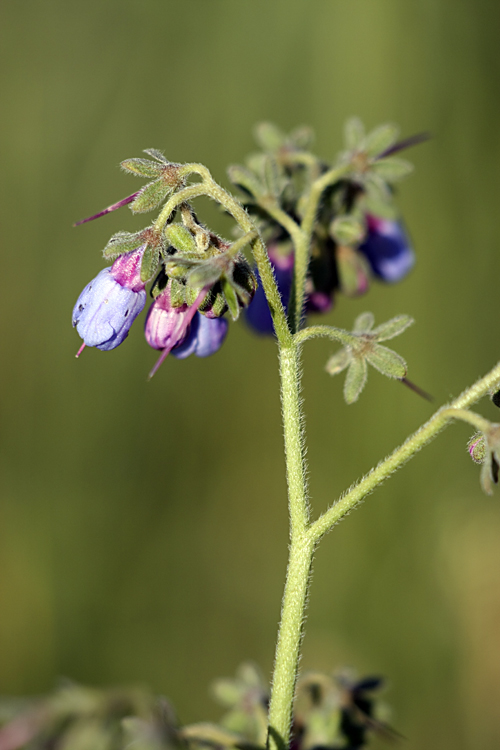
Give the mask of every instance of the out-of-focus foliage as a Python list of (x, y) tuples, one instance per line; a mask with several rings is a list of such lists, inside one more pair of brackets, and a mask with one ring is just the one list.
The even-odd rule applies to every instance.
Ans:
[[(417, 320), (400, 347), (412, 378), (441, 402), (457, 394), (498, 359), (499, 192), (499, 7), (488, 0), (270, 0), (100, 1), (5, 1), (2, 6), (1, 40), (2, 58), (1, 336), (0, 551), (0, 692), (13, 695), (47, 692), (61, 675), (93, 685), (142, 682), (173, 698), (183, 724), (217, 716), (204, 687), (218, 674), (232, 673), (237, 663), (250, 657), (270, 672), (286, 556), (287, 530), (275, 344), (254, 339), (239, 322), (214, 360), (168, 362), (149, 385), (144, 378), (155, 357), (137, 330), (115, 353), (87, 352), (75, 361), (78, 339), (70, 324), (71, 310), (80, 290), (102, 267), (101, 249), (113, 232), (138, 230), (141, 218), (116, 213), (74, 230), (71, 224), (123, 196), (123, 175), (113, 166), (146, 147), (158, 145), (171, 160), (205, 162), (218, 180), (252, 148), (253, 123), (271, 119), (287, 131), (307, 121), (317, 133), (316, 152), (331, 159), (341, 147), (342, 124), (356, 114), (370, 127), (390, 119), (406, 134), (429, 130), (433, 141), (411, 152), (417, 169), (398, 200), (416, 251), (417, 263), (409, 277), (396, 287), (373, 287), (368, 304), (379, 321), (404, 313)], [(499, 742), (500, 660), (500, 511), (496, 497), (484, 499), (464, 447), (469, 433), (457, 424), (374, 495), (326, 539), (317, 557), (302, 667), (329, 670), (343, 664), (389, 676), (395, 724), (413, 748), (496, 750)], [(312, 503), (321, 509), (430, 415), (431, 405), (374, 373), (359, 403), (347, 408), (342, 401), (342, 385), (321, 372), (334, 347), (321, 341), (308, 346), (304, 367)], [(340, 299), (326, 322), (346, 328), (366, 309), (367, 300)], [(206, 219), (224, 235), (228, 222), (207, 204)], [(497, 409), (486, 402), (480, 410), (495, 422)]]

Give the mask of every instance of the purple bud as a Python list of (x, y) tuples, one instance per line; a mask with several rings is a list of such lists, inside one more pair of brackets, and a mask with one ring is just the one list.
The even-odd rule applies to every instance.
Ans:
[(152, 348), (170, 351), (175, 346), (181, 343), (185, 337), (196, 309), (192, 311), (190, 306), (185, 303), (176, 308), (171, 304), (170, 283), (155, 299), (148, 312), (145, 323), (145, 337), (148, 343)]
[[(256, 270), (256, 275), (259, 283), (252, 301), (245, 310), (245, 316), (247, 321), (252, 328), (259, 333), (264, 334), (272, 334), (274, 330), (271, 314), (258, 272)], [(278, 288), (285, 310), (288, 304), (291, 290), (293, 274), (294, 257), (293, 253), (285, 255), (278, 252), (276, 246), (271, 245), (268, 250), (269, 257), (274, 270), (275, 277)]]
[(375, 275), (388, 282), (396, 282), (402, 279), (414, 265), (415, 258), (414, 253), (402, 224), (399, 222), (381, 218), (371, 215), (367, 215), (368, 233), (364, 242), (359, 246), (359, 250), (365, 255)]
[(191, 325), (187, 334), (183, 341), (172, 350), (172, 355), (179, 359), (183, 359), (194, 353), (197, 357), (207, 357), (217, 352), (223, 344), (228, 331), (228, 321), (224, 318), (220, 317), (216, 318), (209, 318), (197, 312), (192, 321)]
[(119, 256), (114, 262), (111, 268), (111, 274), (120, 285), (134, 292), (138, 292), (144, 290), (145, 286), (140, 274), (143, 254), (146, 248), (146, 243), (134, 250)]
[(72, 321), (85, 345), (95, 347), (105, 351), (116, 348), (127, 336), (134, 320), (144, 307), (146, 299), (146, 293), (143, 288), (137, 291), (122, 285), (114, 276), (111, 268), (105, 268), (84, 288), (77, 301), (73, 311)]

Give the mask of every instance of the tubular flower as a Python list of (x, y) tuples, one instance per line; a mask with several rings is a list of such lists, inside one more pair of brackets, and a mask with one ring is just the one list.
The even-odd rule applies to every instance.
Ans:
[(206, 357), (210, 356), (218, 351), (222, 345), (228, 332), (228, 321), (224, 318), (209, 318), (197, 312), (192, 321), (191, 325), (187, 334), (183, 341), (172, 350), (172, 355), (179, 359), (183, 359), (193, 354), (199, 357)]
[(398, 282), (410, 271), (414, 264), (415, 260), (414, 252), (401, 222), (385, 219), (371, 215), (367, 215), (367, 224), (368, 230), (366, 238), (359, 249), (366, 257), (374, 274), (383, 280), (389, 282)]
[(106, 351), (116, 348), (127, 336), (134, 320), (144, 307), (146, 299), (146, 292), (140, 278), (140, 267), (144, 245), (135, 250), (118, 257), (111, 267), (105, 268), (86, 286), (80, 295), (73, 310), (72, 321), (84, 343), (78, 354), (88, 345)]

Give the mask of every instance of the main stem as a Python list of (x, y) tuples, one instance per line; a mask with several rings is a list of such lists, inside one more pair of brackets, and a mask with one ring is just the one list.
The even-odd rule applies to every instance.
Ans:
[(302, 419), (300, 399), (299, 348), (295, 342), (284, 344), (280, 341), (279, 348), (281, 391), (290, 518), (290, 540), (289, 557), (277, 644), (269, 713), (269, 725), (268, 746), (273, 750), (285, 750), (289, 744), (293, 702), (300, 652), (310, 572), (315, 544), (307, 533), (309, 518), (307, 495), (305, 457), (302, 435)]

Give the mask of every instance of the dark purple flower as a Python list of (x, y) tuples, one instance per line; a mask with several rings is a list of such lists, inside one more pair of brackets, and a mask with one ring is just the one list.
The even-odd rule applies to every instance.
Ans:
[(137, 249), (119, 257), (112, 266), (104, 269), (86, 286), (80, 295), (73, 310), (72, 321), (84, 343), (77, 355), (78, 356), (86, 345), (106, 351), (116, 348), (127, 336), (134, 320), (144, 307), (146, 299), (146, 292), (140, 278), (140, 265), (144, 249), (144, 245)]
[(182, 342), (173, 348), (171, 352), (173, 356), (179, 359), (183, 359), (194, 353), (197, 357), (207, 357), (217, 352), (223, 344), (228, 331), (228, 322), (224, 317), (210, 318), (205, 316), (197, 312), (193, 319), (188, 332)]
[[(274, 330), (271, 314), (258, 272), (259, 271), (255, 271), (258, 282), (258, 285), (252, 301), (245, 310), (245, 316), (246, 320), (253, 329), (261, 334), (272, 334)], [(283, 304), (286, 310), (288, 304), (292, 285), (293, 275), (294, 256), (293, 253), (286, 255), (279, 252), (275, 246), (271, 245), (268, 250), (269, 257), (274, 270), (275, 277), (278, 289), (280, 293)]]
[(366, 257), (374, 274), (385, 281), (390, 282), (396, 282), (402, 279), (413, 267), (415, 260), (414, 252), (402, 224), (396, 221), (381, 218), (371, 215), (367, 215), (368, 234), (359, 249)]

